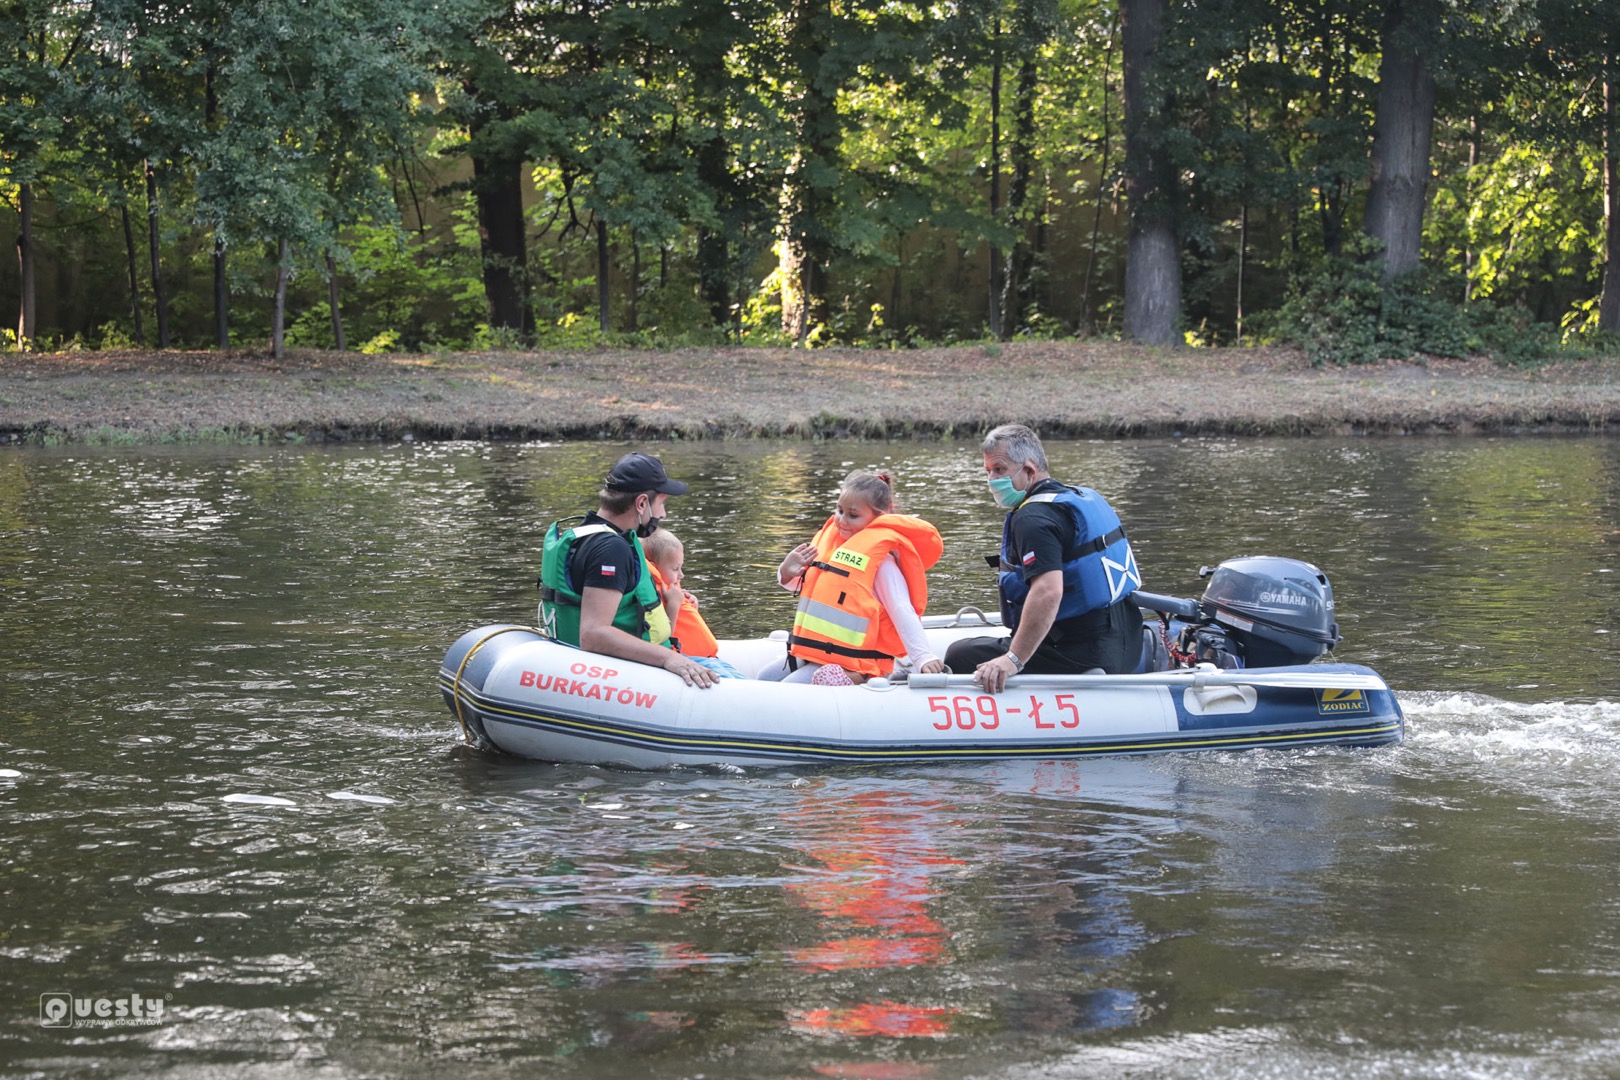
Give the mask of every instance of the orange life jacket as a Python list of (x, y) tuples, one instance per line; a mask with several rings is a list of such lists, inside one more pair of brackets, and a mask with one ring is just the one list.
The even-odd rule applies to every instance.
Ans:
[(868, 677), (892, 672), (895, 658), (906, 652), (898, 631), (875, 594), (876, 575), (884, 559), (894, 554), (907, 582), (913, 608), (920, 616), (927, 607), (926, 572), (942, 555), (943, 543), (937, 528), (919, 518), (885, 513), (841, 543), (834, 519), (830, 518), (814, 539), (818, 557), (805, 572), (800, 589), (800, 600), (789, 642), (790, 655), (807, 662), (837, 664)]
[[(718, 652), (718, 643), (698, 609), (688, 602), (683, 602), (677, 613), (671, 636), (679, 652), (686, 656), (699, 657), (716, 657)], [(664, 594), (667, 585), (656, 565), (649, 560), (647, 564), (660, 597)]]

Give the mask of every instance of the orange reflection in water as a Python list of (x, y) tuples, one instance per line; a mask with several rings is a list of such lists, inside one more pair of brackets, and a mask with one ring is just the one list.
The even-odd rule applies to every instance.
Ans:
[(831, 1009), (798, 1010), (789, 1013), (790, 1024), (794, 1030), (808, 1033), (863, 1037), (940, 1037), (949, 1034), (957, 1010), (946, 1007), (927, 1007), (908, 1005), (891, 1001), (876, 1001), (845, 1008)]
[[(939, 805), (918, 807), (892, 792), (861, 793), (839, 804), (835, 834), (804, 848), (807, 855), (823, 864), (830, 873), (798, 879), (787, 886), (789, 892), (811, 909), (877, 933), (852, 934), (788, 953), (794, 962), (821, 969), (895, 967), (946, 962), (945, 927), (927, 912), (926, 904), (936, 896), (929, 877), (940, 868), (961, 866), (961, 861), (939, 853), (927, 831), (941, 822), (940, 816), (928, 811), (945, 809)], [(827, 820), (824, 806), (815, 810), (817, 819)]]
[(849, 1080), (916, 1080), (937, 1075), (936, 1066), (923, 1063), (895, 1062), (841, 1062), (811, 1065), (812, 1071), (819, 1075)]
[[(804, 853), (821, 865), (786, 886), (791, 896), (828, 919), (829, 928), (858, 931), (786, 952), (790, 962), (818, 970), (878, 969), (949, 963), (946, 927), (927, 911), (937, 894), (930, 878), (940, 869), (961, 866), (962, 861), (942, 854), (932, 841), (933, 831), (948, 823), (949, 808), (940, 803), (920, 804), (900, 792), (870, 792), (839, 800), (834, 815), (823, 805), (808, 806), (798, 815), (808, 835)], [(956, 1009), (878, 1000), (845, 1007), (790, 1011), (789, 1024), (796, 1031), (843, 1037), (940, 1037), (949, 1033)]]

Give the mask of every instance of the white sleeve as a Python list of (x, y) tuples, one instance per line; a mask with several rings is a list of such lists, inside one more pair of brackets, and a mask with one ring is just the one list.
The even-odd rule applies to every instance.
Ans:
[(911, 667), (916, 668), (938, 658), (931, 652), (921, 621), (911, 604), (909, 587), (896, 559), (891, 554), (879, 568), (874, 586), (874, 591), (897, 630), (905, 646)]

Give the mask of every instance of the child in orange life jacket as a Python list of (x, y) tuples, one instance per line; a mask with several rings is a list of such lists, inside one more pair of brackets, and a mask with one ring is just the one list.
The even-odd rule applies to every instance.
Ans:
[(697, 597), (683, 588), (684, 546), (677, 536), (662, 526), (641, 542), (656, 589), (661, 597), (672, 628), (671, 643), (680, 653), (724, 677), (737, 678), (743, 677), (731, 664), (718, 657), (718, 642), (699, 611)]
[(789, 640), (788, 657), (758, 673), (761, 680), (851, 685), (891, 673), (898, 657), (907, 657), (913, 670), (930, 673), (944, 670), (943, 662), (931, 652), (919, 617), (927, 605), (926, 571), (938, 561), (944, 545), (936, 528), (922, 519), (893, 513), (893, 489), (888, 475), (857, 470), (844, 479), (834, 513), (812, 541), (793, 548), (779, 565), (778, 583), (799, 593), (800, 601)]

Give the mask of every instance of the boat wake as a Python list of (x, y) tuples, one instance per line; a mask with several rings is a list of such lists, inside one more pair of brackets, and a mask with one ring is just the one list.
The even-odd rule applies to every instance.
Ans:
[(1404, 692), (1397, 695), (1408, 722), (1405, 752), (1420, 768), (1449, 769), (1491, 781), (1509, 789), (1530, 792), (1552, 804), (1589, 813), (1596, 806), (1608, 807), (1611, 816), (1620, 817), (1620, 802), (1613, 792), (1612, 777), (1620, 767), (1620, 701), (1518, 703), (1473, 693)]

